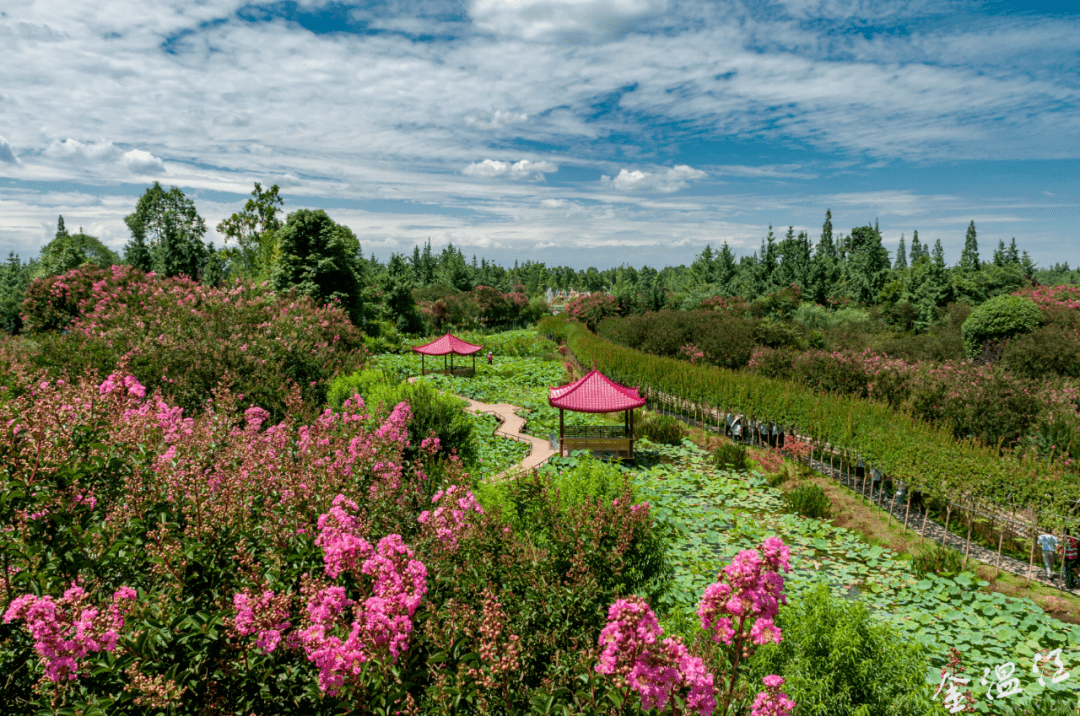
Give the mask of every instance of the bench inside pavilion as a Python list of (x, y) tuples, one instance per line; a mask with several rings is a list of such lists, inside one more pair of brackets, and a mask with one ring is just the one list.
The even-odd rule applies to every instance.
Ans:
[[(634, 438), (633, 410), (644, 406), (646, 401), (638, 393), (638, 389), (627, 387), (613, 381), (595, 369), (569, 385), (549, 389), (549, 405), (559, 409), (559, 454), (563, 455), (572, 450), (613, 451), (617, 457), (633, 458)], [(564, 410), (585, 413), (603, 413), (624, 412), (623, 425), (581, 426), (566, 426)]]

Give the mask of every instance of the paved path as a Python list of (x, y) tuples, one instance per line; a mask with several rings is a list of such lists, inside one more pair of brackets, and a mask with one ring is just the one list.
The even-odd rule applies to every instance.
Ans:
[[(530, 452), (523, 460), (500, 473), (490, 477), (488, 481), (501, 481), (521, 472), (526, 472), (542, 465), (558, 453), (551, 448), (550, 441), (522, 433), (527, 420), (516, 413), (519, 407), (509, 404), (488, 404), (462, 396), (455, 396), (468, 402), (465, 411), (469, 413), (484, 413), (494, 415), (500, 422), (494, 432), (496, 436), (530, 444)], [(408, 378), (408, 382), (416, 382), (417, 376)]]

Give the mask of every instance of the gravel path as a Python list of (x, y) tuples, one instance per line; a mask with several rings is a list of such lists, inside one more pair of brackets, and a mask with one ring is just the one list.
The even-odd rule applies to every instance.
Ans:
[[(490, 481), (501, 481), (521, 472), (531, 470), (544, 464), (558, 452), (552, 448), (549, 440), (522, 433), (527, 420), (516, 413), (520, 407), (509, 404), (488, 404), (462, 396), (454, 396), (468, 402), (465, 411), (469, 413), (484, 413), (493, 415), (501, 422), (494, 432), (496, 436), (530, 444), (529, 454), (520, 462), (489, 478)], [(409, 377), (408, 382), (415, 382), (419, 377)]]

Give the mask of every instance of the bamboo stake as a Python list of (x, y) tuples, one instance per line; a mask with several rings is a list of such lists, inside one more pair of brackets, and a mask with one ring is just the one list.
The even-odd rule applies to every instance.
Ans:
[(969, 503), (971, 507), (968, 514), (968, 530), (964, 558), (962, 564), (962, 569), (966, 569), (966, 567), (969, 557), (971, 541), (971, 537), (974, 519), (974, 497), (972, 497)]
[(947, 512), (947, 516), (944, 528), (942, 539), (942, 545), (944, 548), (946, 541), (947, 537), (949, 533), (948, 529), (951, 516), (951, 503), (946, 499)]
[(997, 558), (995, 576), (995, 580), (1000, 573), (1000, 565), (1001, 561), (1002, 551), (1004, 532), (1004, 521), (999, 529), (999, 545), (997, 554)]
[(912, 502), (913, 492), (908, 485), (908, 495), (907, 504), (904, 523), (904, 529), (903, 534), (907, 535), (906, 533), (908, 526), (908, 521), (910, 514), (911, 500)]
[(926, 524), (928, 519), (929, 511), (929, 503), (924, 504), (924, 516), (920, 533), (919, 532), (920, 536), (925, 536), (926, 530)]
[(1027, 579), (1027, 586), (1030, 587), (1032, 577), (1034, 561), (1035, 547), (1036, 543), (1034, 538), (1032, 538), (1032, 543), (1029, 560), (1029, 569)]
[[(894, 486), (894, 490), (892, 498), (890, 505), (888, 522), (891, 526), (891, 520), (893, 516), (893, 511), (895, 507), (895, 503), (896, 495), (895, 484)], [(883, 477), (882, 483), (884, 486), (884, 475)]]

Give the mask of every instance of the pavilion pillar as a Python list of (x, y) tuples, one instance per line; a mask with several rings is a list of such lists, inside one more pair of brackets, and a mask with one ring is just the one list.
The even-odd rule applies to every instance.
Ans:
[(422, 358), (422, 378), (425, 374), (425, 357), (427, 357), (423, 354), (421, 354)]
[(559, 430), (559, 451), (560, 457), (563, 457), (564, 426), (564, 410), (560, 407)]

